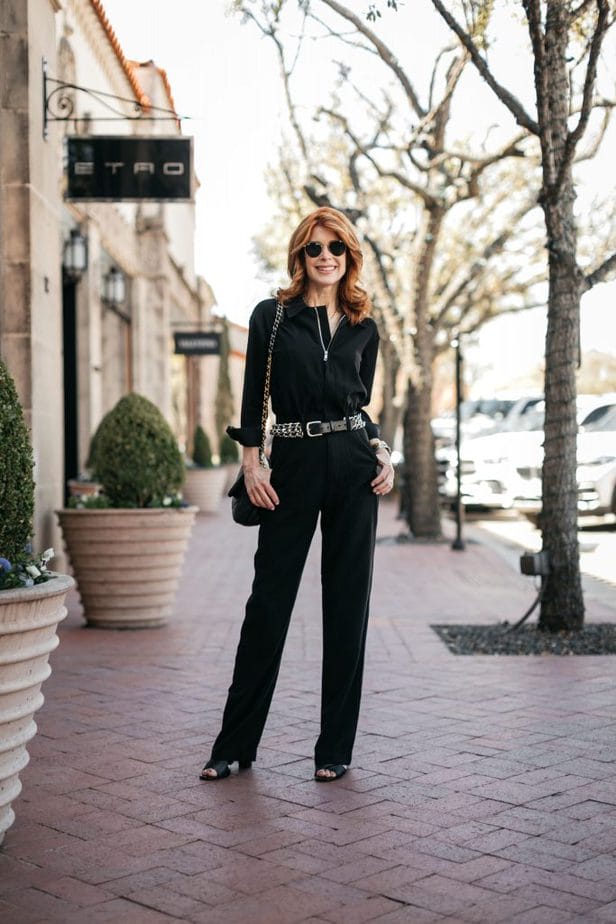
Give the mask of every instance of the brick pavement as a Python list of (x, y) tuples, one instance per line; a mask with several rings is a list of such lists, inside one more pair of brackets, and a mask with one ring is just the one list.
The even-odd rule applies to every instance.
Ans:
[[(53, 668), (16, 811), (17, 820), (0, 851), (0, 924), (153, 924), (176, 921), (240, 924), (451, 922), (474, 924), (605, 924), (616, 919), (616, 696), (612, 657), (457, 657), (450, 654), (429, 627), (430, 622), (491, 622), (521, 615), (532, 597), (532, 588), (490, 544), (470, 543), (464, 553), (453, 553), (447, 544), (396, 544), (387, 540), (399, 531), (392, 502), (382, 505), (364, 696), (353, 768), (339, 784), (315, 784), (311, 754), (318, 729), (320, 649), (318, 546), (312, 550), (290, 631), (275, 698), (256, 766), (217, 784), (200, 783), (197, 776), (219, 724), (248, 587), (256, 532), (232, 526), (227, 511), (198, 521), (173, 622), (163, 629), (125, 633), (83, 628), (75, 596), (53, 660)], [(588, 619), (616, 621), (616, 593), (590, 601)]]

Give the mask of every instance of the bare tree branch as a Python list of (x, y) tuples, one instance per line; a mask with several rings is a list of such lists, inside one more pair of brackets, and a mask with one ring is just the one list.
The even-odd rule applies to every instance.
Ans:
[(587, 126), (592, 108), (592, 100), (597, 72), (597, 67), (601, 46), (608, 27), (608, 5), (607, 0), (596, 0), (598, 16), (590, 47), (582, 98), (581, 110), (577, 124), (573, 130), (568, 134), (556, 182), (557, 190), (560, 186), (573, 159), (577, 145)]
[(289, 82), (293, 68), (287, 70), (283, 45), (279, 39), (274, 25), (270, 22), (266, 27), (244, 3), (239, 9), (246, 17), (254, 22), (264, 36), (271, 38), (275, 45), (277, 50), (284, 91), (290, 120), (294, 130), (303, 156), (308, 161), (308, 149), (297, 115), (294, 103), (291, 96)]
[[(470, 266), (465, 266), (463, 275), (459, 282), (452, 281), (445, 290), (441, 292), (440, 302), (435, 308), (433, 316), (438, 326), (441, 326), (449, 311), (484, 273), (484, 269), (491, 259), (501, 252), (512, 236), (518, 233), (519, 222), (537, 205), (537, 195), (529, 197), (508, 221), (507, 227), (486, 244)], [(500, 274), (500, 283), (505, 281), (504, 275)]]
[(496, 80), (483, 57), (469, 34), (465, 31), (448, 11), (440, 0), (432, 0), (434, 7), (448, 25), (456, 34), (469, 53), (473, 63), (486, 82), (512, 114), (520, 126), (525, 128), (533, 134), (539, 135), (539, 125), (526, 111), (519, 100)]
[(410, 180), (403, 174), (398, 171), (383, 169), (370, 152), (367, 146), (359, 140), (351, 128), (346, 117), (332, 110), (322, 107), (319, 111), (340, 124), (357, 149), (374, 167), (380, 176), (395, 179), (403, 186), (416, 194), (430, 209), (437, 205), (437, 196)]
[[(434, 129), (439, 122), (444, 126), (440, 133), (443, 134), (452, 97), (468, 59), (466, 53), (452, 61), (448, 69), (445, 89), (442, 97), (439, 102), (432, 106), (415, 128), (413, 133), (416, 138), (423, 132), (430, 129)], [(440, 151), (442, 147), (442, 142), (436, 145)]]
[(542, 152), (542, 159), (544, 174), (544, 183), (551, 187), (556, 177), (556, 166), (554, 162), (551, 126), (552, 125), (548, 87), (549, 69), (546, 59), (545, 34), (542, 19), (540, 0), (522, 0), (527, 17), (529, 33), (533, 54), (533, 62), (538, 120), (538, 124), (543, 130), (539, 131), (539, 135)]
[(479, 194), (479, 188), (478, 183), (481, 176), (486, 169), (498, 162), (510, 157), (521, 157), (525, 156), (523, 152), (519, 150), (516, 140), (514, 139), (499, 151), (479, 162), (471, 172), (466, 184), (466, 190), (461, 190), (453, 204), (457, 204), (470, 198), (476, 198)]
[(585, 275), (582, 285), (584, 292), (611, 276), (613, 272), (616, 272), (616, 251), (605, 260), (593, 271), (589, 274)]
[(475, 320), (459, 331), (459, 336), (462, 337), (476, 333), (487, 321), (495, 317), (500, 317), (509, 314), (516, 314), (528, 311), (534, 308), (545, 307), (545, 301), (535, 302), (528, 301), (518, 305), (505, 306), (498, 304), (489, 303), (485, 309), (479, 312)]
[[(449, 158), (456, 158), (472, 165), (478, 166), (489, 166), (501, 159), (507, 151), (513, 151), (523, 141), (529, 137), (528, 132), (520, 131), (504, 145), (494, 154), (483, 157), (479, 156), (474, 156), (469, 153), (462, 153), (444, 148), (442, 154)], [(519, 155), (523, 157), (523, 151), (519, 151)]]
[(571, 11), (569, 19), (570, 23), (574, 23), (595, 0), (582, 0), (578, 6)]
[(433, 67), (430, 81), (428, 99), (428, 106), (430, 110), (433, 108), (434, 91), (437, 72), (442, 57), (446, 54), (455, 51), (455, 48), (451, 47), (447, 47), (442, 49), (436, 56)]
[(601, 125), (596, 137), (588, 149), (575, 157), (573, 163), (579, 163), (591, 159), (596, 155), (603, 140), (610, 122), (612, 113), (610, 108), (605, 108), (603, 114)]
[(416, 92), (404, 70), (391, 50), (365, 23), (361, 18), (336, 0), (320, 0), (342, 17), (353, 24), (356, 29), (370, 41), (387, 67), (394, 73), (402, 87), (413, 109), (419, 117), (423, 117), (425, 113)]
[(377, 57), (379, 56), (377, 50), (369, 45), (349, 38), (353, 33), (334, 32), (324, 20), (319, 17), (310, 9), (309, 14), (310, 18), (324, 28), (326, 32), (323, 38), (328, 38), (338, 40), (343, 44), (359, 49)]

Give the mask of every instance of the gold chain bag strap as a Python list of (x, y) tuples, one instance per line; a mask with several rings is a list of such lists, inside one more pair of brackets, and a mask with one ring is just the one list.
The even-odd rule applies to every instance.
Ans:
[[(259, 462), (265, 469), (269, 467), (265, 452), (266, 435), (270, 395), (272, 358), (275, 340), (279, 326), (283, 317), (283, 306), (277, 298), (275, 317), (269, 341), (265, 376), (261, 423), (261, 443), (259, 449)], [(232, 500), (232, 516), (234, 521), (240, 525), (249, 526), (259, 525), (261, 516), (261, 509), (252, 504), (248, 495), (245, 484), (243, 471), (241, 469), (239, 475), (228, 493)]]
[(276, 305), (276, 312), (269, 342), (265, 376), (261, 424), (262, 434), (259, 452), (259, 460), (261, 465), (266, 468), (270, 468), (265, 453), (267, 423), (269, 414), (269, 404), (271, 380), (271, 371), (273, 350), (278, 327), (282, 319), (283, 313), (283, 307), (277, 298)]

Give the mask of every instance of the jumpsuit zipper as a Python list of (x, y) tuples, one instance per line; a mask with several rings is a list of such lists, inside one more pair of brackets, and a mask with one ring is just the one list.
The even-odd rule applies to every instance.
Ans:
[(344, 314), (331, 337), (328, 347), (326, 348), (324, 343), (318, 310), (318, 308), (315, 308), (315, 312), (317, 321), (319, 336), (323, 352), (323, 358), (326, 363), (328, 359), (328, 354), (335, 336), (345, 319)]

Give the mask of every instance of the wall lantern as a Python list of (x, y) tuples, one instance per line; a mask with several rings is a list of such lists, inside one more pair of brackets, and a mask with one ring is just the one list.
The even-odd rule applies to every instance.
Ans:
[(87, 268), (88, 260), (87, 240), (77, 227), (70, 230), (70, 237), (65, 241), (64, 245), (62, 266), (63, 270), (67, 277), (74, 281), (78, 281)]
[(126, 297), (126, 278), (123, 272), (113, 265), (107, 273), (102, 276), (102, 290), (101, 295), (103, 302), (112, 307), (118, 308), (124, 304)]

